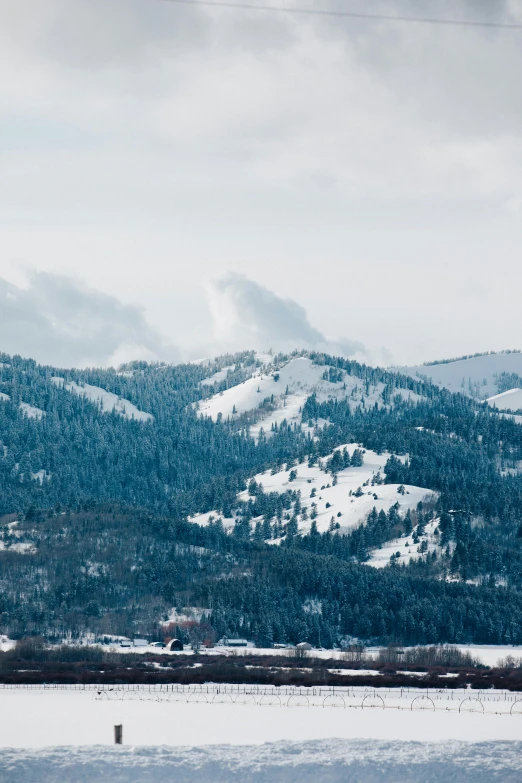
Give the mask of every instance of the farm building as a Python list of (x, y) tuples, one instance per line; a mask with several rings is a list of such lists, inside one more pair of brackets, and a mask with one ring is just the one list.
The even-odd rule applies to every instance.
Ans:
[(176, 638), (170, 641), (167, 646), (167, 650), (171, 652), (174, 651), (183, 651), (183, 645), (182, 641)]

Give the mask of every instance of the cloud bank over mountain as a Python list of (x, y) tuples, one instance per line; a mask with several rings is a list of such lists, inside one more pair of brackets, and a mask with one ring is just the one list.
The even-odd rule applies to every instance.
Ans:
[(313, 349), (348, 356), (363, 356), (367, 354), (366, 348), (361, 342), (347, 339), (340, 340), (330, 339), (310, 323), (306, 310), (293, 299), (282, 298), (269, 289), (242, 275), (229, 273), (210, 284), (207, 291), (210, 309), (213, 317), (217, 343), (227, 349), (250, 347), (262, 350), (270, 348), (276, 351), (288, 352), (297, 349)]
[(210, 320), (212, 327), (196, 343), (188, 327), (182, 336), (176, 334), (176, 342), (150, 325), (145, 311), (133, 304), (122, 303), (118, 298), (86, 286), (78, 280), (62, 275), (38, 272), (31, 272), (25, 288), (0, 278), (0, 351), (33, 358), (40, 362), (57, 366), (115, 366), (133, 359), (159, 360), (173, 362), (215, 355), (223, 352), (250, 349), (288, 352), (298, 349), (315, 350), (382, 363), (382, 354), (368, 351), (362, 342), (349, 339), (332, 339), (311, 324), (305, 309), (293, 299), (281, 297), (269, 289), (246, 277), (231, 273), (213, 281), (206, 287), (207, 303), (202, 301), (200, 313), (193, 313), (194, 319)]
[(40, 362), (62, 366), (108, 366), (136, 358), (153, 359), (166, 358), (175, 359), (177, 355), (170, 345), (148, 324), (142, 311), (137, 306), (124, 304), (114, 297), (85, 286), (71, 277), (34, 271), (30, 275), (28, 288), (21, 288), (0, 278), (0, 350), (33, 358)]

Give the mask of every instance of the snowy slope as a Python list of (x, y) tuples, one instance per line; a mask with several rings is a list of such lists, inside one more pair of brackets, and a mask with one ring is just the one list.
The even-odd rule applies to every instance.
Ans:
[(64, 378), (55, 376), (50, 379), (55, 385), (77, 395), (85, 397), (96, 404), (103, 412), (110, 412), (114, 411), (119, 414), (128, 419), (144, 422), (154, 420), (152, 414), (141, 411), (131, 402), (99, 387), (87, 384), (80, 385), (75, 382), (65, 382)]
[(35, 407), (21, 401), (19, 407), (28, 418), (35, 418), (40, 419), (47, 414), (40, 408)]
[(522, 410), (522, 389), (518, 388), (515, 388), (491, 397), (487, 399), (487, 402), (490, 406), (502, 411), (509, 410)]
[[(318, 466), (309, 467), (306, 462), (287, 470), (283, 470), (272, 475), (270, 471), (258, 474), (254, 477), (256, 482), (262, 484), (265, 493), (275, 492), (282, 494), (288, 490), (301, 491), (301, 504), (307, 511), (308, 519), (298, 518), (299, 529), (304, 532), (309, 532), (311, 525), (310, 515), (314, 503), (317, 513), (316, 522), (319, 533), (328, 530), (332, 518), (341, 525), (341, 529), (350, 529), (365, 521), (372, 509), (388, 511), (395, 503), (399, 504), (401, 514), (416, 507), (418, 502), (428, 497), (435, 497), (435, 493), (428, 489), (405, 485), (405, 495), (398, 494), (398, 484), (379, 484), (371, 487), (371, 481), (379, 475), (383, 477), (385, 465), (390, 455), (386, 453), (379, 455), (367, 449), (364, 454), (364, 464), (360, 467), (348, 467), (338, 472), (338, 483), (334, 486), (331, 474), (327, 473)], [(216, 519), (220, 517), (219, 512), (213, 511), (191, 517), (190, 521), (203, 525), (207, 525), (210, 517)], [(335, 450), (347, 449), (351, 456), (357, 447), (357, 444), (348, 444)], [(247, 490), (238, 495), (238, 500), (247, 501), (249, 497)], [(233, 525), (236, 517), (222, 520), (225, 527)], [(295, 480), (290, 481), (290, 470), (298, 471)], [(358, 497), (354, 495), (360, 487), (363, 493)], [(315, 496), (310, 496), (315, 489)]]
[[(399, 555), (399, 558), (395, 557), (396, 562), (402, 564), (408, 563), (412, 560), (417, 560), (425, 555), (419, 551), (420, 544), (413, 544), (412, 538), (412, 534), (390, 541), (380, 548), (373, 550), (367, 564), (373, 567), (380, 568), (384, 567), (390, 564), (390, 558), (394, 555)], [(428, 547), (426, 551), (430, 553), (434, 551), (440, 552), (439, 541), (439, 537), (434, 533), (438, 526), (439, 519), (437, 518), (426, 525), (424, 534), (420, 537), (420, 541), (426, 541)]]
[[(278, 424), (285, 420), (290, 423), (301, 423), (301, 409), (309, 396), (315, 393), (319, 402), (331, 399), (348, 399), (353, 409), (362, 404), (370, 408), (376, 403), (380, 406), (384, 405), (382, 396), (385, 386), (381, 383), (371, 387), (366, 391), (364, 381), (341, 370), (337, 371), (341, 379), (334, 382), (323, 379), (324, 372), (328, 372), (329, 367), (316, 364), (305, 356), (292, 359), (280, 367), (272, 365), (256, 370), (250, 378), (243, 382), (199, 403), (197, 409), (199, 416), (210, 416), (215, 422), (219, 415), (226, 419), (246, 413), (257, 412), (258, 416), (257, 421), (251, 427), (251, 434), (258, 436), (261, 426), (267, 433), (273, 424)], [(414, 401), (418, 400), (419, 396), (407, 390), (396, 390), (397, 394)]]
[(502, 373), (515, 373), (522, 376), (522, 353), (498, 353), (474, 357), (442, 364), (392, 368), (398, 372), (418, 378), (426, 377), (438, 386), (444, 387), (453, 392), (459, 392), (480, 399), (485, 400), (498, 392), (496, 377)]
[[(20, 410), (29, 418), (33, 418), (40, 419), (47, 414), (41, 409), (24, 402), (20, 402), (19, 405)], [(5, 393), (0, 393), (0, 402), (6, 402), (11, 399), (9, 395)]]
[(220, 370), (216, 372), (212, 375), (200, 381), (200, 386), (210, 386), (221, 381), (225, 380), (227, 376), (229, 371), (233, 371), (235, 369), (235, 365), (229, 365), (224, 367)]

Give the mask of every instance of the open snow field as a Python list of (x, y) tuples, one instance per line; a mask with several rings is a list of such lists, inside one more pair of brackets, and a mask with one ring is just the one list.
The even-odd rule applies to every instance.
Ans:
[[(16, 689), (1, 689), (0, 694), (0, 779), (2, 783), (72, 781), (95, 783), (102, 781), (140, 783), (171, 781), (250, 781), (267, 782), (313, 781), (328, 783), (352, 780), (358, 783), (420, 781), (522, 781), (522, 743), (516, 742), (522, 733), (522, 714), (493, 714), (500, 701), (483, 702), (492, 713), (443, 711), (444, 702), (437, 702), (437, 711), (410, 709), (410, 695), (402, 699), (385, 695), (386, 708), (269, 707), (254, 703), (250, 705), (174, 702), (131, 699), (113, 700), (93, 698), (97, 691)], [(123, 724), (123, 747), (113, 747), (113, 726)]]
[(204, 746), (220, 744), (253, 745), (284, 740), (293, 742), (337, 738), (397, 741), (406, 739), (420, 742), (455, 739), (467, 741), (519, 740), (522, 732), (522, 702), (519, 695), (501, 692), (447, 691), (432, 691), (408, 689), (397, 690), (364, 688), (330, 689), (281, 688), (279, 697), (273, 697), (274, 688), (256, 690), (245, 687), (243, 693), (228, 687), (215, 688), (203, 693), (187, 688), (183, 691), (120, 691), (100, 697), (97, 691), (87, 690), (0, 689), (0, 747), (15, 748), (113, 744), (113, 725), (123, 724), (124, 745)]
[(0, 747), (15, 748), (113, 744), (113, 725), (123, 724), (124, 745), (202, 746), (219, 744), (252, 745), (283, 740), (294, 742), (335, 738), (397, 741), (406, 739), (420, 742), (455, 739), (467, 741), (518, 740), (522, 735), (522, 695), (497, 691), (440, 691), (421, 689), (338, 688), (334, 689), (274, 688), (250, 688), (246, 686), (186, 686), (177, 690), (153, 689), (143, 685), (139, 691), (119, 690), (77, 690), (71, 689), (7, 688), (0, 690)]

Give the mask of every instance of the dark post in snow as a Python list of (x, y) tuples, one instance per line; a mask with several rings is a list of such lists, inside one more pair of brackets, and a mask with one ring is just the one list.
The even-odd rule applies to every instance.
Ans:
[(115, 744), (122, 744), (122, 725), (115, 725), (114, 728), (114, 738)]

